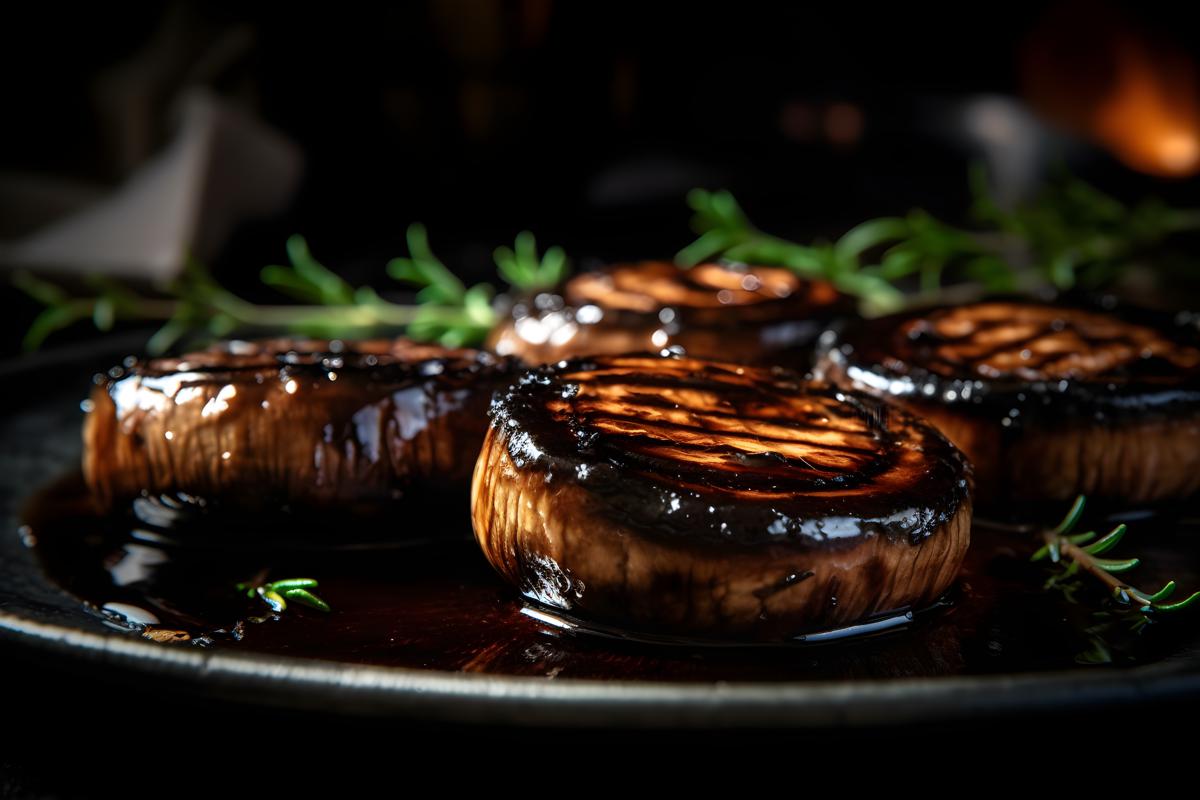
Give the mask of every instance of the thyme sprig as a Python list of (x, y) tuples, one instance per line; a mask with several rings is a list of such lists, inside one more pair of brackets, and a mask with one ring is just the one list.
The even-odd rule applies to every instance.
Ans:
[[(385, 269), (390, 278), (416, 290), (415, 304), (389, 301), (371, 286), (354, 287), (316, 259), (302, 236), (289, 237), (286, 246), (289, 264), (266, 266), (259, 275), (263, 283), (301, 302), (297, 304), (255, 304), (221, 286), (202, 263), (189, 258), (181, 277), (156, 292), (140, 292), (117, 281), (99, 276), (86, 280), (90, 293), (79, 296), (56, 284), (27, 273), (16, 273), (13, 284), (44, 306), (23, 339), (26, 350), (37, 349), (50, 334), (90, 319), (98, 330), (109, 331), (116, 322), (163, 322), (146, 347), (152, 355), (167, 351), (186, 334), (200, 332), (217, 339), (237, 331), (278, 331), (324, 338), (355, 338), (398, 331), (416, 339), (460, 346), (479, 343), (497, 320), (492, 302), (496, 290), (486, 282), (467, 287), (432, 253), (424, 226), (415, 223), (407, 229), (408, 256), (392, 259)], [(514, 249), (498, 248), (495, 258), (500, 277), (515, 291), (537, 291), (561, 280), (569, 271), (569, 262), (561, 248), (551, 247), (539, 258), (534, 236), (526, 230), (517, 235)]]
[(497, 248), (494, 252), (494, 259), (501, 277), (511, 285), (519, 287), (526, 291), (534, 291), (554, 288), (569, 274), (569, 263), (565, 253), (561, 247), (552, 246), (539, 258), (537, 252), (536, 240), (531, 232), (523, 231), (517, 235), (514, 248), (503, 246)]
[(245, 593), (247, 598), (253, 599), (257, 596), (277, 614), (286, 610), (288, 600), (325, 612), (330, 612), (332, 607), (310, 590), (318, 587), (318, 581), (310, 578), (291, 578), (262, 583), (257, 581), (236, 584), (236, 589)]
[(1156, 592), (1145, 592), (1130, 585), (1117, 576), (1135, 569), (1141, 563), (1138, 558), (1117, 559), (1101, 557), (1121, 543), (1127, 531), (1126, 525), (1120, 524), (1098, 539), (1096, 532), (1072, 533), (1082, 515), (1086, 500), (1081, 494), (1074, 502), (1060, 523), (1041, 532), (1043, 543), (1031, 556), (1031, 562), (1047, 561), (1056, 568), (1045, 584), (1046, 588), (1060, 591), (1069, 601), (1076, 603), (1082, 577), (1089, 577), (1100, 583), (1119, 609), (1135, 612), (1139, 625), (1152, 620), (1155, 615), (1183, 610), (1200, 601), (1200, 590), (1177, 602), (1165, 602), (1173, 596), (1178, 586), (1172, 579)]
[(693, 190), (688, 197), (698, 238), (677, 254), (677, 262), (686, 267), (714, 258), (787, 267), (805, 277), (827, 279), (844, 292), (860, 298), (867, 313), (884, 313), (909, 302), (937, 299), (951, 282), (963, 289), (1003, 292), (1051, 287), (1060, 290), (1079, 285), (1095, 290), (1111, 283), (1135, 260), (1177, 234), (1200, 230), (1200, 210), (1174, 209), (1152, 198), (1129, 207), (1075, 177), (1062, 176), (1048, 183), (1034, 200), (1004, 211), (989, 192), (985, 172), (976, 168), (971, 174), (973, 230), (952, 226), (917, 208), (905, 216), (876, 218), (856, 225), (836, 240), (800, 244), (758, 230), (729, 191)]

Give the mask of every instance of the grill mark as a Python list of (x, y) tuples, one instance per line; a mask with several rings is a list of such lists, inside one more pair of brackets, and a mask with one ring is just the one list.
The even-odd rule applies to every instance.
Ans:
[[(771, 454), (785, 461), (799, 460), (809, 466), (807, 459), (811, 458), (821, 463), (823, 454), (843, 453), (844, 460), (855, 461), (855, 456), (836, 444), (814, 443), (801, 440), (765, 440), (752, 434), (732, 435), (727, 433), (723, 437), (729, 442), (707, 442), (671, 437), (670, 430), (684, 430), (675, 426), (648, 431), (613, 429), (602, 422), (592, 421), (592, 426), (600, 429), (604, 434), (614, 437), (624, 437), (636, 442), (647, 440), (662, 442), (702, 452), (709, 451), (716, 453), (744, 454), (748, 458), (761, 458)], [(747, 449), (741, 442), (749, 443), (755, 440), (791, 449), (802, 448), (812, 452), (808, 455), (790, 455), (765, 446), (761, 449)], [(871, 451), (867, 456), (879, 457), (881, 451)]]
[(735, 373), (728, 373), (728, 379), (702, 378), (684, 373), (669, 373), (658, 375), (650, 375), (633, 372), (609, 373), (603, 372), (596, 374), (586, 373), (564, 374), (563, 379), (570, 382), (605, 384), (611, 386), (629, 386), (681, 390), (693, 390), (714, 392), (719, 390), (745, 393), (754, 396), (769, 396), (762, 388), (747, 382)]
[[(698, 419), (717, 418), (761, 423), (778, 427), (835, 433), (853, 436), (871, 436), (870, 431), (862, 428), (837, 426), (831, 422), (839, 416), (862, 420), (872, 428), (886, 429), (886, 418), (870, 413), (856, 413), (853, 405), (818, 395), (802, 395), (809, 403), (801, 406), (796, 399), (781, 395), (780, 390), (787, 382), (766, 386), (729, 372), (738, 382), (712, 381), (689, 374), (681, 379), (677, 375), (647, 375), (643, 373), (622, 373), (623, 383), (613, 381), (616, 375), (602, 373), (603, 381), (593, 380), (594, 372), (567, 373), (563, 377), (576, 385), (569, 399), (564, 395), (564, 408), (573, 401), (575, 415), (605, 416), (620, 419), (645, 419), (620, 413), (612, 408), (645, 406), (671, 411), (682, 411)], [(647, 387), (657, 387), (671, 392), (692, 390), (709, 394), (714, 407), (698, 408), (657, 395), (636, 391)], [(601, 382), (609, 388), (631, 388), (626, 397), (589, 397), (584, 388)], [(757, 404), (786, 409), (787, 416), (764, 416), (748, 414), (737, 406)], [(748, 390), (752, 398), (738, 402), (737, 390)], [(663, 420), (661, 424), (688, 428), (679, 423)], [(763, 439), (777, 438), (761, 434), (752, 434)], [(811, 410), (812, 405), (820, 406), (819, 412)], [(722, 410), (721, 406), (729, 406), (733, 411)], [(736, 433), (725, 429), (722, 433)]]
[[(1099, 369), (1082, 371), (1084, 375), (1118, 378), (1112, 371), (1144, 359), (1141, 354), (1149, 349), (1151, 357), (1184, 369), (1195, 368), (1200, 361), (1200, 351), (1169, 341), (1151, 328), (1102, 317), (1088, 312), (1037, 306), (1013, 305), (1009, 317), (966, 316), (973, 310), (990, 311), (990, 306), (968, 307), (937, 312), (898, 328), (893, 339), (895, 351), (908, 361), (917, 348), (925, 348), (922, 366), (944, 374), (953, 374), (964, 367), (980, 373), (993, 362), (1004, 357), (1018, 359), (1019, 367), (991, 368), (1000, 374), (1038, 374), (1043, 377), (1056, 378), (1080, 374), (1080, 369), (1050, 369), (1080, 353), (1099, 358), (1104, 357), (1118, 362)], [(987, 335), (1010, 325), (1035, 326), (1031, 334), (974, 352), (971, 345)], [(1040, 341), (1070, 336), (1078, 346), (1041, 352), (1036, 349)], [(956, 336), (945, 332), (945, 327), (963, 322), (973, 326), (969, 332)], [(1030, 350), (1030, 358), (1020, 359), (1020, 352)]]
[[(873, 534), (907, 540), (924, 536), (944, 522), (966, 496), (968, 470), (960, 454), (937, 433), (909, 415), (852, 392), (807, 382), (786, 371), (715, 364), (690, 358), (600, 357), (534, 369), (492, 403), (492, 424), (517, 469), (546, 470), (547, 480), (567, 479), (585, 488), (597, 503), (595, 514), (611, 514), (656, 537), (701, 537), (716, 542), (818, 541), (838, 548)], [(647, 409), (673, 411), (672, 419), (646, 413)], [(759, 434), (749, 430), (757, 423), (766, 427)], [(753, 418), (743, 418), (738, 409), (750, 410)]]
[[(805, 440), (799, 439), (785, 439), (751, 431), (739, 432), (708, 428), (666, 421), (662, 424), (651, 426), (691, 432), (719, 435), (736, 434), (744, 435), (779, 444), (794, 444)], [(586, 418), (594, 424), (603, 420), (607, 420), (645, 424), (651, 427), (644, 418), (629, 415), (606, 412), (602, 418), (589, 412), (581, 412), (578, 416)], [(821, 443), (821, 447), (833, 447), (844, 452), (868, 455), (876, 454), (880, 452), (877, 448), (857, 447), (847, 444), (834, 445)], [(797, 426), (804, 430), (837, 432), (857, 436), (869, 436), (866, 432), (837, 428), (822, 428), (818, 426)], [(707, 415), (692, 412), (693, 416), (703, 418)], [(731, 414), (725, 418), (733, 418)]]
[[(793, 402), (789, 403), (786, 398), (776, 398), (771, 404), (777, 409), (786, 406), (786, 412), (782, 411), (775, 416), (758, 416), (747, 413), (744, 407), (732, 412), (722, 410), (718, 408), (705, 409), (704, 414), (713, 417), (740, 419), (779, 425), (812, 428), (813, 425), (803, 423), (801, 419), (816, 420), (829, 415), (811, 411)], [(625, 399), (645, 406), (670, 410), (687, 409), (682, 404), (669, 400), (664, 396), (633, 392)], [(819, 422), (817, 427), (851, 433), (855, 430), (827, 426), (823, 422)], [(748, 406), (764, 402), (760, 399), (744, 404)], [(725, 398), (719, 398), (718, 402), (731, 405)]]
[[(731, 445), (709, 445), (660, 439), (661, 445), (646, 445), (636, 448), (627, 448), (625, 452), (640, 453), (666, 461), (670, 459), (669, 452), (676, 449), (697, 453), (704, 453), (740, 460), (739, 464), (732, 464), (727, 461), (715, 461), (705, 462), (710, 469), (721, 470), (727, 469), (753, 473), (764, 471), (755, 469), (753, 464), (744, 463), (751, 459), (774, 459), (779, 463), (786, 464), (798, 470), (834, 475), (838, 475), (860, 470), (860, 467), (843, 468), (839, 466), (828, 465), (814, 458), (815, 464), (802, 456), (785, 456), (771, 452), (757, 453), (739, 449)], [(607, 435), (613, 439), (636, 443), (643, 439), (643, 435), (631, 433), (611, 433)]]
[(658, 457), (639, 452), (626, 451), (618, 454), (607, 453), (609, 463), (635, 477), (659, 482), (670, 481), (680, 489), (704, 495), (716, 492), (757, 503), (770, 500), (790, 500), (800, 493), (869, 491), (873, 485), (872, 481), (891, 467), (891, 459), (883, 458), (850, 472), (830, 473), (795, 470), (786, 474), (775, 472), (752, 472), (723, 469), (684, 470), (678, 460)]
[[(635, 460), (641, 469), (658, 476), (671, 475), (678, 483), (703, 483), (706, 479), (721, 481), (727, 488), (751, 490), (785, 481), (802, 488), (859, 486), (890, 464), (887, 451), (892, 442), (886, 427), (886, 416), (822, 394), (791, 395), (798, 387), (793, 377), (762, 370), (747, 372), (689, 360), (630, 357), (608, 359), (591, 369), (576, 369), (555, 375), (565, 387), (545, 406), (557, 423), (570, 427), (589, 450), (610, 463), (628, 465)], [(695, 424), (637, 413), (641, 407), (685, 413)], [(781, 409), (779, 417), (747, 416), (738, 412), (740, 406)], [(770, 430), (753, 430), (756, 422)], [(678, 397), (688, 391), (696, 396)]]
[[(594, 303), (603, 307), (647, 313), (648, 308), (670, 307), (687, 309), (710, 310), (725, 307), (750, 307), (782, 302), (799, 303), (813, 301), (816, 295), (816, 286), (782, 270), (757, 268), (742, 272), (711, 264), (700, 265), (689, 270), (680, 269), (669, 263), (645, 262), (640, 264), (613, 267), (601, 273), (583, 273), (568, 284), (567, 293), (573, 301)], [(747, 290), (740, 279), (747, 276), (758, 279), (759, 287)], [(787, 292), (781, 295), (769, 288), (782, 283), (787, 285)], [(732, 292), (727, 302), (722, 302), (716, 297), (722, 291)], [(731, 285), (721, 282), (720, 277), (738, 278)], [(697, 302), (696, 294), (704, 298), (706, 302)]]

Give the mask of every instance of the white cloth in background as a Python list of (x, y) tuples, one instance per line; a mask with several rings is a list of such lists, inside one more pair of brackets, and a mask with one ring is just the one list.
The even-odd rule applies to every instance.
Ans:
[(79, 274), (101, 273), (127, 278), (164, 282), (179, 273), (189, 253), (206, 260), (217, 253), (239, 222), (283, 212), (297, 190), (304, 160), (298, 147), (278, 133), (206, 91), (197, 89), (184, 96), (180, 129), (174, 140), (160, 153), (149, 160), (110, 195), (17, 241), (0, 244), (0, 266)]

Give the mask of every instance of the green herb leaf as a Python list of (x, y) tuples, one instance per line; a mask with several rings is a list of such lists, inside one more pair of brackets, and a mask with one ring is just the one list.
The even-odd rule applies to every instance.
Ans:
[(531, 292), (555, 287), (567, 276), (568, 265), (565, 253), (560, 247), (554, 246), (548, 249), (539, 259), (535, 236), (529, 231), (522, 231), (517, 236), (513, 248), (502, 246), (495, 249), (494, 258), (500, 276), (511, 286), (522, 291)]
[(1045, 589), (1059, 591), (1068, 602), (1077, 603), (1083, 577), (1090, 577), (1106, 587), (1111, 602), (1107, 609), (1096, 614), (1103, 622), (1085, 631), (1093, 645), (1081, 658), (1088, 663), (1111, 660), (1101, 656), (1110, 654), (1103, 638), (1109, 629), (1118, 627), (1128, 633), (1141, 633), (1158, 614), (1183, 610), (1200, 601), (1200, 591), (1179, 602), (1167, 604), (1161, 602), (1172, 595), (1177, 587), (1171, 580), (1155, 593), (1149, 594), (1124, 583), (1112, 575), (1128, 572), (1140, 565), (1138, 558), (1110, 559), (1097, 557), (1116, 547), (1126, 534), (1127, 526), (1121, 523), (1100, 539), (1093, 542), (1094, 532), (1068, 535), (1080, 519), (1086, 500), (1080, 495), (1059, 525), (1041, 531), (1042, 545), (1030, 556), (1033, 561), (1048, 559), (1057, 562), (1043, 585)]
[(1093, 559), (1094, 564), (1107, 572), (1114, 573), (1120, 573), (1128, 571), (1135, 568), (1140, 564), (1140, 560), (1136, 558), (1122, 560), (1098, 559)]
[(1118, 544), (1124, 536), (1127, 528), (1125, 524), (1120, 524), (1109, 533), (1099, 540), (1092, 544), (1084, 548), (1089, 554), (1096, 555), (1102, 554), (1110, 550)]
[(1156, 603), (1173, 595), (1177, 587), (1176, 582), (1172, 580), (1166, 584), (1157, 592), (1151, 595), (1143, 595), (1144, 600), (1151, 603)]
[(1182, 610), (1190, 607), (1196, 604), (1200, 599), (1200, 591), (1197, 591), (1184, 600), (1169, 604), (1155, 604), (1152, 609), (1157, 612), (1172, 612)]
[(318, 586), (318, 581), (310, 578), (295, 578), (293, 579), (286, 579), (274, 581), (267, 585), (269, 588), (276, 591), (299, 588), (314, 588)]
[(260, 597), (275, 613), (281, 613), (287, 609), (288, 600), (325, 612), (330, 612), (331, 608), (326, 602), (310, 590), (318, 587), (318, 581), (311, 578), (292, 578), (257, 584), (251, 583), (239, 583), (235, 585), (235, 590), (245, 593), (248, 598)]
[(286, 610), (287, 606), (286, 600), (277, 592), (261, 588), (258, 593), (271, 609), (277, 613)]
[(294, 588), (285, 590), (284, 595), (289, 599), (310, 607), (327, 613), (331, 611), (330, 606), (324, 601), (315, 595), (303, 588)]

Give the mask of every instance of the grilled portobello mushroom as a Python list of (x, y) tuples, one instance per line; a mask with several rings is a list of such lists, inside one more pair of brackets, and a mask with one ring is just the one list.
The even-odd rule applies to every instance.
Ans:
[(1066, 500), (1080, 493), (1127, 503), (1151, 502), (1188, 496), (1200, 489), (1200, 358), (1195, 329), (1142, 312), (1070, 307), (1030, 301), (997, 300), (903, 314), (869, 321), (842, 335), (827, 332), (819, 346), (818, 374), (847, 388), (859, 389), (894, 401), (929, 419), (974, 462), (979, 500)]
[(803, 280), (787, 269), (738, 265), (704, 264), (685, 270), (669, 262), (647, 261), (582, 273), (568, 280), (559, 294), (546, 293), (514, 305), (511, 314), (492, 332), (487, 345), (500, 355), (514, 355), (531, 364), (549, 363), (571, 357), (658, 351), (668, 347), (680, 348), (689, 355), (745, 363), (771, 363), (784, 351), (808, 349), (828, 323), (837, 316), (853, 312), (854, 303), (827, 282)]
[(486, 412), (492, 391), (510, 380), (508, 362), (482, 352), (400, 341), (341, 342), (275, 340), (252, 343), (228, 342), (202, 352), (147, 361), (131, 360), (97, 379), (85, 425), (84, 475), (101, 509), (110, 509), (137, 496), (164, 496), (245, 510), (273, 511), (282, 508), (338, 508), (353, 511), (374, 511), (415, 492), (434, 489), (459, 490), (463, 498), (487, 423)]
[(600, 621), (641, 630), (734, 639), (769, 640), (845, 625), (875, 614), (929, 604), (952, 584), (969, 542), (970, 476), (966, 459), (941, 434), (912, 415), (865, 395), (804, 381), (792, 372), (671, 356), (630, 356), (571, 361), (535, 369), (493, 399), (490, 427), (473, 477), (472, 510), (475, 535), (491, 565), (528, 599)]

